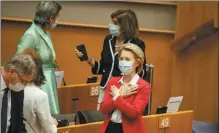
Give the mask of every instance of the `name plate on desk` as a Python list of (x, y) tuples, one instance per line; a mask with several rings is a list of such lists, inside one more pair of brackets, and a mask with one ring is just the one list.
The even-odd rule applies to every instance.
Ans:
[(169, 128), (170, 126), (170, 118), (167, 116), (163, 117), (160, 117), (159, 120), (159, 128), (163, 128), (161, 129), (165, 128)]
[(99, 94), (99, 86), (92, 86), (91, 88), (90, 86), (89, 95), (90, 96), (98, 96)]

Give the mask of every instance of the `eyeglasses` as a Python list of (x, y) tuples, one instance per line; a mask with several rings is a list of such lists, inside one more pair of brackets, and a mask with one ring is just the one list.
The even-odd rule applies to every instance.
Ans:
[(23, 85), (26, 85), (34, 80), (34, 79), (28, 81), (24, 81), (19, 73), (15, 71), (19, 78), (19, 79)]

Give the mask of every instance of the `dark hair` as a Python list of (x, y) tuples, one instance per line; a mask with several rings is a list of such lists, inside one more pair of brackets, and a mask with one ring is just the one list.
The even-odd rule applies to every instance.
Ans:
[(126, 12), (128, 12), (132, 17), (135, 22), (135, 23), (137, 30), (139, 30), (139, 26), (137, 16), (133, 10), (129, 9), (127, 9)]
[(55, 18), (58, 14), (62, 8), (62, 6), (58, 3), (54, 1), (43, 1), (39, 3), (36, 8), (36, 14), (35, 12), (34, 22), (39, 25), (43, 27), (46, 27), (51, 25), (50, 22), (50, 17), (51, 17)]
[(35, 62), (37, 68), (37, 72), (36, 77), (33, 81), (34, 84), (38, 86), (40, 86), (44, 84), (45, 84), (46, 79), (43, 73), (42, 65), (42, 61), (39, 54), (33, 49), (28, 48), (26, 49), (21, 53), (26, 54), (27, 54), (31, 56)]
[(120, 31), (122, 35), (124, 38), (125, 39), (136, 38), (138, 34), (138, 22), (136, 14), (131, 10), (129, 9), (123, 10), (121, 9), (111, 14), (111, 19), (112, 19), (116, 18), (118, 23), (119, 24), (121, 28)]

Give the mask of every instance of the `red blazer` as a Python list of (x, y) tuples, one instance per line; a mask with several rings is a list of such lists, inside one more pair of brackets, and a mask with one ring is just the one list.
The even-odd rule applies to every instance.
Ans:
[(150, 91), (150, 87), (149, 83), (140, 78), (139, 79), (137, 83), (139, 86), (137, 93), (132, 95), (127, 98), (122, 98), (124, 97), (120, 96), (114, 101), (113, 102), (112, 97), (110, 94), (110, 89), (111, 85), (115, 85), (118, 88), (120, 88), (121, 84), (119, 81), (122, 77), (114, 77), (112, 78), (111, 78), (107, 86), (105, 94), (103, 101), (100, 106), (100, 111), (104, 114), (108, 114), (108, 116), (101, 127), (101, 133), (105, 133), (106, 130), (109, 122), (111, 119), (112, 114), (116, 108), (120, 110), (122, 115), (122, 122), (123, 132), (126, 133), (146, 133), (146, 130), (142, 119), (142, 115), (146, 105), (148, 103), (149, 99)]

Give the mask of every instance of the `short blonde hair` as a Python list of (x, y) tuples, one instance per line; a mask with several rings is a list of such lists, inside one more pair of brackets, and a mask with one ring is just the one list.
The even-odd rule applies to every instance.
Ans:
[(140, 65), (136, 68), (136, 73), (141, 73), (143, 64), (144, 62), (144, 53), (140, 47), (135, 44), (131, 43), (127, 43), (123, 45), (120, 49), (118, 54), (120, 55), (118, 56), (121, 56), (121, 52), (125, 50), (125, 51), (129, 51), (133, 53), (135, 57), (136, 61), (140, 61)]

